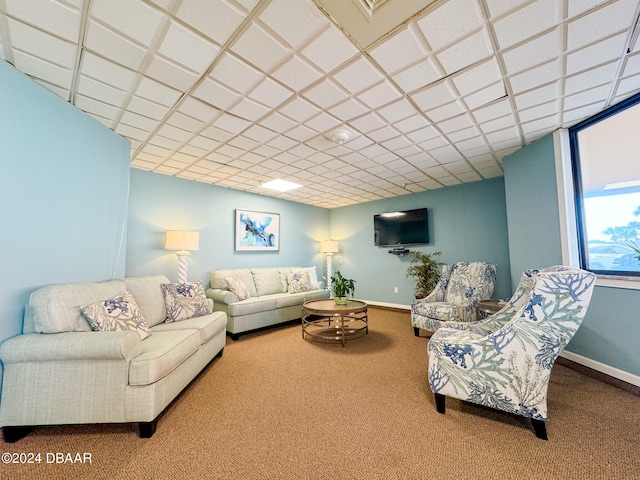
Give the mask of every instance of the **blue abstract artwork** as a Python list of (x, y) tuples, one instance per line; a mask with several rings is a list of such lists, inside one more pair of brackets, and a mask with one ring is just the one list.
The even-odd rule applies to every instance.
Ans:
[(236, 209), (235, 242), (235, 251), (275, 251), (279, 250), (279, 237), (280, 215), (276, 213), (260, 212), (240, 209)]

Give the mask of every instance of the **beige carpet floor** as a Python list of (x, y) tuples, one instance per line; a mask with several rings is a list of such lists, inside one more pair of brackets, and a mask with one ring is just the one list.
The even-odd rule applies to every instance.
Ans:
[[(446, 415), (438, 415), (427, 381), (426, 337), (414, 337), (408, 313), (370, 308), (370, 334), (345, 345), (311, 343), (302, 339), (299, 324), (243, 336), (238, 342), (228, 340), (223, 357), (214, 361), (159, 420), (156, 434), (151, 439), (139, 439), (136, 425), (42, 426), (16, 444), (2, 444), (3, 453), (40, 454), (41, 464), (0, 464), (0, 479), (27, 479), (369, 479), (640, 479), (640, 398), (556, 363), (549, 387), (548, 441), (537, 440), (528, 420), (449, 399)], [(91, 454), (91, 464), (59, 464), (46, 462), (57, 454)]]

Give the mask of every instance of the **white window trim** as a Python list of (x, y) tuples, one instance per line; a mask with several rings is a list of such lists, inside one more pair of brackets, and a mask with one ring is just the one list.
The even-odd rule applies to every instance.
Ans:
[[(577, 224), (575, 214), (575, 199), (571, 160), (570, 146), (568, 129), (559, 129), (553, 133), (553, 138), (557, 185), (562, 259), (564, 265), (580, 268), (577, 237)], [(625, 277), (616, 277), (604, 275), (597, 275), (596, 286), (640, 290), (640, 279)]]

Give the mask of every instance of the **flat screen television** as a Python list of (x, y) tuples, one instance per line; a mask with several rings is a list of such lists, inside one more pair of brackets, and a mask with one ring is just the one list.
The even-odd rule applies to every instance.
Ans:
[(428, 219), (427, 208), (420, 208), (411, 210), (383, 213), (374, 215), (374, 242), (375, 246), (400, 246), (421, 244), (425, 244), (429, 242), (428, 229)]

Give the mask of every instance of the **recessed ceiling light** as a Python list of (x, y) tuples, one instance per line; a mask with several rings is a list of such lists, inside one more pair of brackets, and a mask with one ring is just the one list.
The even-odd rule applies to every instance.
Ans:
[(287, 181), (279, 179), (276, 179), (271, 181), (261, 184), (261, 187), (278, 191), (283, 192), (302, 187), (302, 185)]

